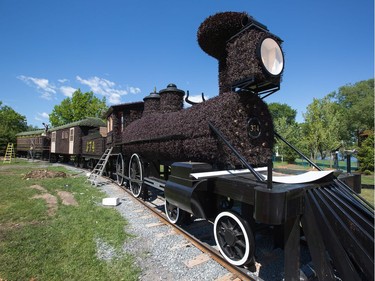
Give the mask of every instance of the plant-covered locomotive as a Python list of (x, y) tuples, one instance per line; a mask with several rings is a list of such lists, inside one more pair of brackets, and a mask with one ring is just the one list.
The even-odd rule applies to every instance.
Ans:
[[(285, 251), (285, 280), (300, 280), (299, 246), (302, 227), (309, 246), (317, 277), (321, 280), (334, 280), (338, 277), (349, 280), (373, 279), (374, 275), (373, 266), (374, 233), (373, 210), (345, 184), (336, 178), (332, 171), (317, 171), (291, 177), (276, 177), (272, 175), (272, 153), (275, 135), (281, 137), (274, 132), (272, 118), (263, 98), (279, 90), (284, 64), (284, 57), (281, 48), (282, 39), (269, 32), (266, 27), (245, 13), (225, 12), (207, 18), (200, 26), (198, 32), (198, 43), (205, 52), (219, 60), (219, 95), (183, 110), (183, 98), (186, 93), (170, 83), (165, 89), (146, 96), (143, 102), (123, 104), (111, 107), (107, 114), (108, 126), (107, 146), (113, 146), (116, 157), (116, 172), (118, 185), (125, 184), (136, 197), (146, 196), (149, 187), (164, 190), (166, 215), (172, 223), (181, 223), (192, 215), (214, 222), (214, 234), (219, 250), (229, 263), (239, 266), (254, 264), (255, 234), (260, 225), (272, 226)], [(336, 219), (340, 218), (339, 223), (331, 224)], [(324, 229), (324, 235), (316, 229)]]

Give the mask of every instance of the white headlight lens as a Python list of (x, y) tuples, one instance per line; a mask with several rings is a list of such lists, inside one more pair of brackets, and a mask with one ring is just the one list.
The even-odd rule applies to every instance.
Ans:
[(282, 51), (279, 45), (274, 39), (270, 38), (265, 38), (262, 42), (260, 51), (261, 55), (262, 62), (265, 68), (270, 74), (275, 75), (280, 75), (283, 70), (284, 60)]

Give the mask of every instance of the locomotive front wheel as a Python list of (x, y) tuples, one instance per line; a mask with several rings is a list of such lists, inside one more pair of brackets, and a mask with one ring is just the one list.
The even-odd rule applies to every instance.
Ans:
[(176, 206), (170, 203), (166, 200), (165, 201), (165, 212), (167, 217), (169, 221), (173, 224), (181, 225), (186, 219), (188, 214), (186, 211), (182, 210)]
[(117, 184), (121, 187), (124, 181), (124, 162), (122, 154), (120, 154), (122, 153), (118, 154), (116, 162), (116, 168)]
[(133, 154), (131, 157), (129, 164), (129, 183), (130, 189), (133, 195), (133, 196), (138, 198), (141, 194), (142, 193), (143, 177), (143, 167), (142, 163), (138, 154)]
[(251, 230), (246, 221), (245, 221), (237, 214), (233, 212), (225, 211), (222, 212), (216, 217), (214, 225), (214, 234), (215, 240), (220, 251), (224, 258), (230, 263), (237, 266), (245, 265), (251, 262), (253, 258), (255, 247), (254, 237)]

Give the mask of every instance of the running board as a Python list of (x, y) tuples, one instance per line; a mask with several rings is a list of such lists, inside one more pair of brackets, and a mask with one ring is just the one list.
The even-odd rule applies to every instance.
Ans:
[[(334, 171), (332, 170), (330, 171), (311, 171), (301, 174), (296, 175), (276, 176), (272, 176), (272, 182), (278, 183), (291, 184), (309, 183), (318, 181), (323, 179), (329, 176), (333, 176)], [(251, 173), (249, 169), (240, 169), (236, 170), (228, 170), (207, 172), (195, 173), (191, 173), (190, 176), (197, 180), (217, 177), (229, 175), (242, 175)], [(253, 169), (258, 172), (263, 172), (267, 171), (267, 167), (261, 167)], [(267, 175), (262, 175), (267, 179)]]
[[(207, 172), (191, 173), (190, 176), (197, 180), (202, 179), (210, 178), (215, 177), (229, 175), (238, 175), (251, 173), (252, 172), (248, 169), (237, 169), (235, 170), (227, 170), (217, 171)], [(267, 171), (267, 167), (262, 167), (258, 168), (254, 168), (255, 171), (260, 172)]]
[(164, 191), (165, 185), (165, 181), (163, 180), (151, 177), (150, 178), (146, 177), (144, 179), (144, 184), (145, 184), (159, 190)]

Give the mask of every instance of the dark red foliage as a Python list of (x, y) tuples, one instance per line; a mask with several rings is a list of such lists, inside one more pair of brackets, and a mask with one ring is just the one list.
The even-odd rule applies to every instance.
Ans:
[[(205, 102), (177, 112), (149, 114), (134, 122), (125, 128), (122, 137), (124, 152), (129, 155), (133, 153), (137, 153), (150, 160), (158, 160), (171, 162), (176, 161), (202, 161), (222, 166), (237, 165), (240, 163), (229, 150), (225, 148), (209, 128), (208, 121), (212, 122), (250, 163), (257, 166), (267, 164), (267, 158), (272, 155), (273, 135), (272, 119), (266, 105), (257, 96), (246, 93), (227, 93)], [(249, 118), (255, 116), (262, 120), (262, 134), (255, 140), (250, 139), (247, 133), (247, 123)]]
[(248, 17), (247, 13), (231, 12), (225, 12), (223, 13), (219, 13), (209, 17), (201, 24), (198, 30), (197, 36), (198, 42), (201, 48), (208, 54), (218, 59), (222, 58), (225, 54), (225, 49), (227, 40), (228, 40), (242, 29), (243, 25), (243, 20)]

